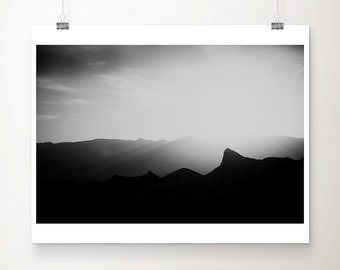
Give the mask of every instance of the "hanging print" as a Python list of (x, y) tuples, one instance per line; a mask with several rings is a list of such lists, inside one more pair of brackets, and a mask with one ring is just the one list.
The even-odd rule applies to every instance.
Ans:
[(84, 35), (86, 27), (75, 28), (66, 33), (56, 33), (48, 28), (36, 27), (33, 33), (33, 110), (32, 235), (33, 242), (192, 243), (248, 243), (308, 242), (308, 26), (292, 27), (278, 33), (265, 26), (252, 27), (202, 26), (118, 26), (114, 27), (95, 27), (87, 29), (94, 35)]

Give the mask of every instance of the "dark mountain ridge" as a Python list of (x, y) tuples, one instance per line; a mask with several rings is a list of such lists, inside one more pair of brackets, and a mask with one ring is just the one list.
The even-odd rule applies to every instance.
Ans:
[(124, 176), (139, 176), (150, 170), (161, 177), (182, 168), (188, 168), (201, 174), (206, 174), (212, 171), (221, 160), (223, 151), (231, 145), (235, 145), (234, 149), (240, 149), (239, 153), (252, 158), (261, 159), (268, 157), (289, 157), (295, 159), (303, 158), (303, 139), (284, 137), (255, 138), (248, 141), (242, 140), (236, 143), (232, 140), (222, 138), (197, 138), (185, 137), (170, 142), (163, 140), (155, 141), (142, 139), (134, 140), (106, 139), (97, 139), (89, 141), (66, 143), (37, 143), (37, 160), (38, 176), (46, 181), (61, 180), (78, 182), (83, 183), (93, 181), (102, 181), (109, 178), (114, 174)]
[(245, 157), (230, 149), (225, 149), (221, 164), (205, 176), (186, 168), (181, 168), (161, 178), (151, 171), (140, 176), (132, 177), (113, 175), (105, 181), (94, 181), (84, 184), (79, 184), (68, 181), (48, 181), (38, 178), (37, 187), (37, 223), (44, 223), (303, 223), (303, 159), (295, 160), (288, 158), (267, 158), (259, 160)]

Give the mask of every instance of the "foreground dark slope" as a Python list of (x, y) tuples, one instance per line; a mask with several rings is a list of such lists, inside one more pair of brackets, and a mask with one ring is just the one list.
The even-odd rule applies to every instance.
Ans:
[(189, 169), (180, 169), (162, 178), (150, 172), (138, 177), (127, 177), (114, 175), (106, 181), (83, 184), (78, 184), (67, 181), (46, 181), (39, 179), (37, 185), (37, 223), (44, 223), (303, 223), (303, 160), (293, 160), (289, 158), (269, 158), (258, 160), (244, 157), (229, 149), (225, 149), (221, 164), (209, 174), (203, 176)]

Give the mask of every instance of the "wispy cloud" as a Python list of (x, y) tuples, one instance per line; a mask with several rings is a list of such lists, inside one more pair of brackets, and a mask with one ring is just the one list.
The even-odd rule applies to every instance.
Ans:
[(67, 99), (66, 101), (66, 99), (61, 101), (61, 104), (73, 106), (74, 105), (84, 105), (93, 104), (94, 102), (94, 101), (83, 99)]
[(93, 61), (95, 62), (90, 62), (86, 65), (91, 66), (102, 66), (111, 64), (111, 62), (109, 61)]
[(37, 87), (42, 89), (46, 89), (61, 92), (74, 92), (77, 90), (73, 87), (71, 87), (62, 83), (47, 79), (39, 79), (37, 82)]
[(65, 120), (69, 120), (70, 118), (74, 118), (85, 117), (89, 115), (87, 114), (74, 113), (70, 113), (68, 114), (58, 114), (54, 115), (52, 114), (48, 115), (48, 114), (41, 115), (37, 115), (37, 120), (47, 121), (60, 119)]
[(51, 105), (59, 105), (57, 106), (64, 105), (68, 106), (81, 105), (87, 105), (96, 103), (95, 101), (83, 99), (78, 98), (75, 98), (71, 99), (63, 99), (59, 101), (41, 101), (40, 104)]
[(58, 116), (56, 115), (37, 115), (37, 119), (40, 120), (54, 120), (58, 118)]
[(116, 93), (122, 91), (126, 91), (127, 89), (132, 90), (132, 89), (134, 85), (130, 78), (127, 76), (123, 74), (98, 74), (98, 79), (107, 86), (102, 89), (103, 92), (114, 93)]
[(129, 84), (130, 82), (130, 81), (125, 75), (119, 74), (108, 75), (106, 74), (100, 74), (99, 77), (108, 84), (114, 86), (116, 86), (117, 83), (122, 83)]
[(151, 80), (149, 75), (148, 77), (148, 72), (142, 72), (136, 68), (128, 67), (123, 67), (117, 70), (116, 70), (111, 73), (101, 74), (97, 74), (100, 81), (109, 87), (109, 89), (105, 89), (104, 92), (109, 92), (113, 93), (122, 92), (120, 91), (126, 92), (126, 90), (132, 91), (140, 88), (141, 85), (150, 84), (154, 82), (154, 80)]

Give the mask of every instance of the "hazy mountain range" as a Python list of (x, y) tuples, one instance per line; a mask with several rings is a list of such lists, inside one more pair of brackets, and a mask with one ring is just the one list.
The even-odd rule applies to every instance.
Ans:
[(268, 157), (287, 157), (297, 160), (303, 158), (303, 139), (299, 138), (275, 136), (271, 137), (257, 137), (232, 139), (223, 137), (200, 138), (186, 137), (171, 141), (162, 140), (156, 141), (143, 139), (133, 140), (105, 139), (97, 139), (88, 141), (55, 143), (37, 143), (37, 170), (38, 178), (48, 181), (59, 180), (68, 180), (78, 182), (102, 181), (114, 175), (127, 176), (139, 176), (150, 171), (161, 177), (182, 168), (187, 168), (201, 174), (206, 174), (210, 172), (220, 164), (225, 149), (230, 148), (245, 156), (257, 159), (262, 159)]

